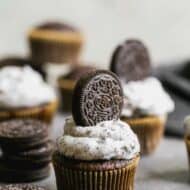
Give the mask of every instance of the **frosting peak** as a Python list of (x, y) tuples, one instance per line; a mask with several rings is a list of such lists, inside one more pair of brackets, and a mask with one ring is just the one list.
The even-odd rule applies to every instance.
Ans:
[(140, 146), (138, 140), (136, 136), (132, 131), (130, 127), (126, 123), (119, 120), (105, 121), (99, 123), (95, 126), (82, 127), (80, 126), (75, 126), (74, 122), (70, 119), (71, 120), (66, 120), (64, 131), (64, 135), (58, 139), (58, 148), (60, 152), (65, 156), (76, 159), (83, 160), (98, 160), (121, 159), (131, 159), (135, 157), (140, 151)]
[(124, 107), (121, 115), (128, 116), (128, 117), (133, 116), (133, 115), (135, 111), (139, 111), (141, 114), (150, 115), (163, 115), (173, 111), (175, 106), (174, 103), (170, 97), (165, 91), (162, 86), (162, 85), (159, 80), (153, 77), (149, 77), (145, 79), (140, 81), (131, 81), (127, 83), (122, 83), (125, 98), (124, 103)]
[(31, 106), (36, 106), (40, 104), (46, 103), (50, 101), (54, 101), (56, 98), (55, 92), (54, 91), (49, 85), (45, 83), (39, 73), (38, 73), (28, 66), (18, 67), (20, 66), (5, 66), (7, 67), (3, 67), (0, 71), (0, 107), (3, 108), (26, 107)]

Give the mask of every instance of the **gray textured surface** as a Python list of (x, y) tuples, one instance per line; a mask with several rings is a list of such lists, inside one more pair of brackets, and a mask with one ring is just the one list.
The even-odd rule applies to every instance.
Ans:
[[(135, 190), (190, 190), (189, 176), (190, 172), (189, 173), (188, 167), (187, 156), (185, 146), (183, 140), (171, 138), (165, 138), (157, 150), (153, 155), (146, 157), (141, 158), (140, 164), (137, 171), (135, 186)], [(52, 169), (52, 174), (50, 178), (38, 183), (46, 187), (50, 190), (56, 190), (54, 173)], [(57, 133), (61, 135), (62, 131), (63, 122), (63, 118), (59, 116), (56, 119), (54, 124), (53, 137), (57, 136)]]

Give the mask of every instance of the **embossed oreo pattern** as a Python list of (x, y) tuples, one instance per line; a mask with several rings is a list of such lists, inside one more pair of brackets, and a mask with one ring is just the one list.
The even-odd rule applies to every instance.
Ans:
[(123, 44), (118, 46), (114, 52), (113, 55), (111, 62), (111, 68), (109, 68), (121, 78), (127, 81), (135, 80), (139, 80), (143, 79), (149, 75), (151, 66), (150, 65), (150, 60), (149, 53), (147, 49), (143, 43), (141, 41), (132, 39), (133, 40), (128, 40), (123, 43)]
[(120, 116), (121, 111), (123, 103), (123, 94), (120, 82), (119, 81), (116, 76), (112, 73), (107, 71), (96, 71), (98, 72), (93, 72), (87, 76), (85, 80), (85, 75), (82, 80), (83, 82), (79, 81), (79, 85), (77, 85), (78, 90), (75, 91), (74, 95), (75, 96), (75, 92), (80, 94), (79, 95), (78, 100), (74, 96), (75, 102), (80, 100), (79, 104), (74, 104), (79, 106), (78, 108), (73, 105), (73, 109), (77, 109), (78, 111), (74, 111), (73, 113), (75, 121), (78, 125), (86, 126), (90, 126), (95, 125), (100, 122), (109, 120), (118, 119)]

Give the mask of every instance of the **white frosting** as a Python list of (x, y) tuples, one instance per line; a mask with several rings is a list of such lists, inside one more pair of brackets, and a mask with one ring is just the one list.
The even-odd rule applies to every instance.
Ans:
[(175, 106), (174, 103), (170, 97), (165, 91), (162, 86), (162, 85), (159, 80), (153, 77), (149, 77), (145, 79), (140, 81), (132, 81), (127, 83), (123, 83), (124, 99), (124, 106), (122, 111), (122, 115), (127, 116), (129, 117), (133, 115), (134, 111), (137, 110), (141, 113), (147, 115), (163, 115), (173, 111)]
[(29, 106), (34, 106), (51, 101), (53, 101), (57, 98), (54, 91), (49, 85), (45, 83), (39, 73), (38, 73), (28, 66), (21, 67), (13, 66), (6, 66), (0, 70), (0, 107), (9, 108)]
[(64, 135), (58, 139), (58, 149), (64, 156), (76, 159), (83, 160), (98, 160), (121, 159), (126, 159), (126, 160), (134, 158), (140, 151), (140, 146), (137, 137), (130, 128), (128, 124), (119, 120), (117, 121), (104, 121), (99, 123), (95, 126), (90, 126), (86, 127), (76, 126), (72, 120), (67, 120), (65, 126), (64, 131)]
[(184, 124), (185, 132), (186, 135), (190, 135), (190, 115), (188, 116), (186, 116), (184, 120)]

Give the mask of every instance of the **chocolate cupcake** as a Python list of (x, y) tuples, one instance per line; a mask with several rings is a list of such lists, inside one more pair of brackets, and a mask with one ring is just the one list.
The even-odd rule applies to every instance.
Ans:
[(0, 121), (18, 118), (33, 118), (44, 121), (50, 123), (56, 110), (57, 106), (57, 99), (54, 91), (49, 85), (45, 83), (40, 74), (33, 70), (31, 67), (27, 66), (19, 67), (21, 66), (10, 66), (2, 67), (0, 70)]
[(72, 105), (73, 118), (67, 119), (64, 128), (64, 135), (57, 140), (57, 150), (53, 156), (53, 163), (56, 175), (57, 189), (90, 190), (97, 190), (101, 189), (108, 190), (133, 190), (134, 184), (134, 178), (139, 159), (140, 146), (137, 137), (126, 123), (119, 120), (120, 115), (123, 103), (123, 94), (120, 82), (114, 74), (108, 71), (101, 71), (93, 71), (87, 74), (83, 75), (77, 83), (73, 95), (73, 107)]
[(124, 104), (121, 116), (121, 119), (130, 125), (132, 129), (137, 135), (139, 139), (141, 147), (141, 154), (150, 154), (155, 150), (159, 143), (163, 135), (164, 130), (164, 126), (167, 118), (167, 114), (174, 110), (174, 103), (169, 96), (165, 91), (162, 86), (160, 82), (157, 78), (150, 76), (151, 70), (151, 65), (149, 53), (147, 47), (139, 40), (132, 39), (126, 41), (122, 44), (117, 47), (113, 54), (111, 62), (110, 69), (114, 72), (119, 76), (122, 83), (124, 94)]
[(72, 101), (72, 96), (75, 85), (79, 78), (85, 74), (91, 71), (95, 70), (95, 68), (91, 66), (85, 66), (79, 65), (81, 66), (76, 66), (72, 68), (70, 72), (66, 75), (59, 77), (58, 82), (58, 86), (60, 93), (61, 97), (62, 107), (64, 111), (71, 111)]
[(71, 26), (64, 23), (58, 22), (48, 22), (38, 26), (29, 32), (29, 40), (31, 52), (32, 59), (33, 59), (40, 62), (63, 63), (69, 63), (77, 60), (83, 43), (83, 38), (81, 32), (77, 29)]

